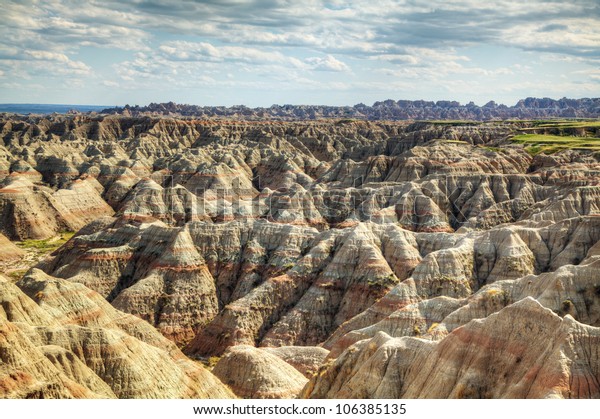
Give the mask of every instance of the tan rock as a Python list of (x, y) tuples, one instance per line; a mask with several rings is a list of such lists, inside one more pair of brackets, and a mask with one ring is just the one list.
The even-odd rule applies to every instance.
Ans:
[(19, 282), (25, 293), (8, 281), (0, 279), (0, 297), (2, 301), (2, 311), (0, 317), (0, 397), (75, 398), (111, 397), (130, 398), (179, 398), (232, 397), (232, 393), (200, 365), (188, 359), (170, 342), (149, 325), (136, 317), (117, 311), (99, 295), (81, 285), (48, 276), (36, 269)]
[(543, 307), (532, 298), (528, 297), (482, 320), (474, 320), (455, 330), (439, 342), (406, 337), (393, 339), (381, 331), (373, 339), (361, 341), (347, 349), (331, 366), (326, 367), (306, 385), (302, 397), (381, 398), (596, 398), (600, 393), (598, 382), (598, 355), (590, 354), (587, 348), (595, 346), (600, 338), (600, 329), (578, 323), (570, 315), (563, 319)]
[(9, 261), (18, 259), (23, 256), (25, 252), (11, 242), (7, 237), (0, 233), (0, 261)]
[(269, 399), (274, 398), (295, 398), (308, 380), (293, 367), (278, 357), (264, 350), (245, 345), (239, 345), (229, 349), (218, 362), (213, 370), (214, 374), (224, 383), (229, 386), (236, 395), (243, 398)]
[(295, 368), (307, 378), (310, 378), (317, 373), (320, 367), (325, 361), (329, 353), (329, 351), (321, 347), (295, 346), (286, 346), (277, 348), (267, 347), (260, 348), (263, 350), (280, 358)]

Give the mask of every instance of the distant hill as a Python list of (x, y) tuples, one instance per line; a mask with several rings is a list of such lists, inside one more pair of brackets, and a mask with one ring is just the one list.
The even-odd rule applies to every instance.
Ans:
[(108, 107), (97, 105), (29, 104), (0, 104), (0, 112), (23, 114), (49, 114), (54, 113), (65, 114), (73, 111), (85, 113), (92, 112), (133, 116), (141, 116), (145, 115), (187, 117), (214, 119), (224, 118), (254, 121), (263, 120), (301, 120), (334, 119), (387, 120), (496, 120), (519, 119), (572, 118), (600, 118), (600, 98), (562, 99), (557, 100), (548, 98), (527, 98), (518, 101), (514, 106), (508, 106), (491, 101), (481, 107), (471, 102), (465, 105), (455, 101), (391, 100), (379, 101), (370, 106), (362, 103), (352, 106), (298, 105), (273, 105), (269, 107), (252, 108), (242, 105), (228, 107), (222, 106), (203, 106), (173, 103), (151, 103), (146, 106), (138, 106)]
[(103, 110), (107, 106), (97, 105), (80, 105), (58, 104), (0, 104), (0, 112), (14, 113), (19, 114), (49, 114), (54, 113), (65, 114), (72, 110), (80, 112), (90, 112)]
[(526, 98), (517, 102), (514, 106), (499, 105), (492, 101), (482, 106), (477, 106), (473, 102), (463, 105), (455, 101), (430, 101), (388, 100), (377, 102), (370, 106), (361, 103), (353, 106), (287, 105), (276, 105), (266, 108), (250, 108), (243, 105), (229, 107), (219, 106), (202, 106), (170, 103), (152, 103), (146, 106), (127, 106), (104, 109), (102, 113), (130, 115), (159, 115), (184, 117), (215, 118), (235, 118), (243, 120), (308, 120), (326, 118), (341, 118), (375, 120), (480, 120), (513, 119), (574, 118), (600, 118), (600, 98), (564, 99), (557, 100), (546, 98)]

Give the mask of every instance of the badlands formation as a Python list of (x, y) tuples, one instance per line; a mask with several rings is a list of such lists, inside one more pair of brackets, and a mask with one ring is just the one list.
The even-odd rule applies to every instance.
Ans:
[(431, 122), (331, 120), (262, 122), (123, 115), (3, 116), (0, 121), (0, 261), (19, 260), (27, 246), (69, 231), (76, 235), (22, 276), (0, 278), (0, 397), (149, 398), (217, 397), (288, 398), (599, 398), (600, 394), (600, 146), (599, 122)]

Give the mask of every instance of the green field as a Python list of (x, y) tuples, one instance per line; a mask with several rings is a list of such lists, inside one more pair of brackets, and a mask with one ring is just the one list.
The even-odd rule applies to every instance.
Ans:
[(75, 232), (62, 232), (54, 237), (46, 239), (29, 239), (13, 243), (24, 251), (24, 255), (19, 259), (15, 261), (8, 261), (0, 264), (0, 271), (6, 274), (15, 281), (19, 280), (27, 271), (49, 255), (63, 245), (74, 236)]
[(484, 123), (483, 121), (456, 120), (420, 120), (414, 122), (417, 122), (435, 125), (460, 126), (473, 126), (480, 125)]
[[(582, 120), (547, 120), (525, 121), (520, 121), (531, 124), (531, 126), (519, 129), (522, 131), (529, 131), (543, 129), (556, 129), (560, 130), (565, 129), (582, 129), (586, 130), (588, 129), (594, 131), (600, 128), (600, 120), (592, 119)], [(517, 120), (512, 122), (518, 122)]]
[(600, 151), (600, 138), (565, 136), (546, 135), (536, 134), (521, 134), (513, 137), (511, 141), (524, 145), (526, 151), (533, 155), (542, 153), (551, 154), (563, 150), (571, 149), (584, 150)]
[(536, 126), (542, 128), (595, 128), (600, 127), (600, 121), (596, 120), (587, 120), (583, 121), (537, 121)]
[(38, 253), (50, 253), (57, 249), (67, 242), (71, 238), (72, 238), (75, 232), (62, 232), (59, 236), (47, 239), (37, 240), (33, 239), (29, 239), (19, 242), (14, 243), (19, 247), (25, 250), (30, 250), (34, 251)]

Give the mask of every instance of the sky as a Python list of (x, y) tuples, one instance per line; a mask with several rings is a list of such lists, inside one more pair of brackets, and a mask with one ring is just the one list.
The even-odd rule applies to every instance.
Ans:
[(201, 105), (226, 105), (269, 106), (273, 104), (351, 105), (389, 99), (473, 101), (480, 106), (491, 100), (511, 106), (524, 97), (576, 98), (600, 96), (600, 2), (596, 0), (555, 1), (543, 0), (457, 1), (413, 0), (216, 0), (200, 1), (188, 0), (14, 1), (0, 0), (0, 103), (41, 103), (119, 105), (169, 101)]

